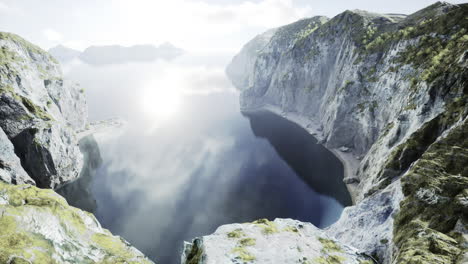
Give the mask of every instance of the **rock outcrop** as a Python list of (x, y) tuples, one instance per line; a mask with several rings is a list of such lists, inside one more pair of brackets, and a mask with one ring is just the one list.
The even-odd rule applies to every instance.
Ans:
[(120, 237), (114, 236), (108, 231), (102, 228), (93, 215), (68, 205), (64, 198), (49, 189), (42, 189), (29, 185), (13, 185), (0, 182), (0, 263), (152, 263), (137, 250)]
[(20, 37), (9, 33), (0, 33), (0, 126), (13, 144), (16, 155), (20, 158), (22, 166), (38, 187), (56, 188), (78, 177), (83, 163), (82, 156), (78, 147), (75, 131), (84, 127), (87, 119), (87, 110), (85, 98), (83, 91), (78, 85), (63, 79), (58, 63), (48, 54)]
[(229, 263), (299, 263), (303, 264), (314, 263), (372, 264), (371, 258), (361, 254), (354, 248), (342, 245), (330, 237), (324, 232), (311, 224), (289, 219), (278, 219), (271, 221), (262, 219), (251, 223), (225, 225), (220, 227), (211, 235), (196, 239), (191, 243), (187, 243), (182, 258), (182, 264), (195, 264), (204, 263), (208, 264)]
[(345, 182), (354, 198), (355, 206), (346, 209), (338, 223), (327, 229), (327, 233), (342, 243), (350, 245), (378, 259), (382, 263), (456, 263), (466, 257), (467, 244), (466, 192), (468, 185), (466, 133), (468, 66), (468, 4), (455, 5), (439, 2), (411, 15), (383, 15), (357, 10), (345, 12), (331, 19), (316, 17), (300, 21), (262, 34), (247, 44), (227, 68), (227, 73), (241, 93), (241, 108), (245, 111), (264, 109), (273, 111), (300, 124), (342, 160), (345, 167)]
[(78, 146), (78, 141), (82, 136), (81, 147), (86, 156), (86, 165), (83, 172), (88, 173), (97, 167), (99, 162), (97, 145), (92, 136), (92, 132), (104, 127), (103, 123), (96, 127), (87, 125), (87, 109), (83, 90), (77, 85), (63, 79), (58, 63), (47, 53), (16, 35), (0, 32), (0, 263), (153, 263), (140, 252), (120, 237), (114, 236), (107, 230), (103, 229), (92, 214), (70, 206), (63, 198), (52, 190), (78, 178), (83, 168), (83, 156)]

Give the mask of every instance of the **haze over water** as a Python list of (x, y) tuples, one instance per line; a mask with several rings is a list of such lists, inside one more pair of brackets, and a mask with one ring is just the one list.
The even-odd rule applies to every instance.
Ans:
[[(200, 56), (196, 57), (187, 55), (170, 62), (142, 63), (101, 66), (90, 66), (75, 61), (65, 67), (67, 75), (80, 83), (86, 89), (92, 121), (116, 116), (124, 118), (128, 123), (123, 129), (109, 133), (96, 135), (103, 162), (95, 174), (74, 183), (84, 193), (66, 197), (72, 204), (89, 210), (82, 198), (78, 201), (76, 197), (89, 196), (88, 202), (96, 199), (95, 215), (104, 227), (123, 237), (151, 258), (161, 263), (178, 263), (184, 240), (188, 241), (195, 237), (210, 234), (223, 224), (252, 221), (262, 218), (292, 218), (313, 223), (319, 227), (326, 227), (337, 220), (343, 208), (351, 202), (342, 180), (343, 167), (340, 163), (328, 150), (317, 144), (314, 138), (297, 125), (273, 114), (265, 112), (252, 115), (242, 115), (239, 110), (238, 95), (224, 75), (223, 67), (227, 60)], [(89, 194), (84, 190), (88, 184)]]

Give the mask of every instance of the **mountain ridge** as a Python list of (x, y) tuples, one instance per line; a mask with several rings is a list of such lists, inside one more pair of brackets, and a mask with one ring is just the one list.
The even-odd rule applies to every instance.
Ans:
[(81, 52), (61, 45), (55, 46), (47, 51), (63, 63), (66, 63), (74, 59), (78, 59), (90, 65), (101, 65), (118, 64), (136, 62), (148, 62), (155, 61), (160, 59), (165, 60), (171, 60), (181, 55), (184, 51), (168, 42), (164, 42), (158, 46), (150, 44), (141, 44), (128, 46), (116, 45), (95, 45), (87, 47), (84, 51)]
[[(463, 156), (466, 151), (465, 125), (467, 112), (467, 24), (468, 4), (453, 5), (445, 2), (439, 2), (396, 21), (387, 16), (358, 11), (346, 11), (332, 18), (302, 38), (294, 34), (301, 29), (289, 30), (292, 24), (276, 29), (274, 33), (256, 37), (235, 56), (226, 71), (233, 83), (241, 92), (241, 111), (270, 110), (300, 124), (340, 158), (346, 168), (346, 182), (356, 204), (343, 212), (341, 226), (333, 225), (334, 231), (339, 241), (363, 249), (384, 263), (455, 263), (467, 258), (462, 226), (466, 227), (463, 211), (466, 207), (455, 197), (463, 197), (463, 190), (468, 188), (468, 173), (458, 167), (468, 163)], [(362, 210), (372, 206), (374, 213), (385, 215), (390, 221), (371, 217)], [(291, 39), (287, 45), (277, 40), (275, 34), (281, 31)], [(445, 159), (434, 159), (435, 167), (426, 162), (431, 153), (439, 153)], [(372, 237), (367, 236), (368, 230), (377, 229), (381, 231)], [(454, 169), (446, 166), (448, 157), (452, 157)], [(446, 154), (441, 148), (439, 142), (446, 142)], [(403, 194), (389, 196), (389, 189)], [(354, 240), (355, 236), (367, 237), (366, 241)], [(360, 225), (353, 221), (364, 218), (369, 217)], [(460, 150), (460, 155), (453, 153), (452, 148)], [(453, 186), (444, 185), (445, 182), (453, 182)], [(413, 230), (425, 231), (425, 236)], [(382, 245), (379, 240), (389, 241)], [(459, 144), (452, 139), (458, 138)]]

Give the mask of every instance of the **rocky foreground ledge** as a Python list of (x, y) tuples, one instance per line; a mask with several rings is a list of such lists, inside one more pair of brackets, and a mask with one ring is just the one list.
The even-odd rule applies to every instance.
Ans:
[(102, 228), (96, 218), (91, 214), (68, 205), (64, 198), (49, 189), (42, 189), (29, 185), (13, 185), (0, 182), (0, 263), (125, 263), (152, 263), (141, 252), (134, 248), (127, 242), (118, 236), (114, 236), (107, 230)]
[(238, 264), (247, 263), (291, 263), (310, 264), (317, 263), (321, 264), (332, 263), (355, 264), (373, 264), (372, 259), (354, 248), (341, 244), (331, 237), (327, 233), (311, 224), (289, 219), (277, 219), (273, 221), (263, 219), (250, 223), (225, 225), (218, 228), (215, 233), (208, 236), (196, 239), (191, 243), (186, 244), (181, 263), (186, 264), (197, 264), (202, 263), (207, 264), (234, 263)]

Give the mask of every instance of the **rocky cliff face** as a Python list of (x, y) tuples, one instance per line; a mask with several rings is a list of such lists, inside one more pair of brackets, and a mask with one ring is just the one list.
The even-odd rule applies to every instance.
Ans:
[(77, 178), (83, 167), (83, 158), (77, 143), (81, 136), (87, 136), (82, 142), (81, 147), (86, 156), (85, 174), (95, 168), (100, 159), (94, 159), (99, 155), (96, 143), (89, 134), (89, 128), (86, 124), (87, 116), (87, 109), (83, 90), (77, 85), (63, 79), (58, 63), (47, 53), (16, 35), (0, 32), (0, 263), (152, 263), (140, 252), (123, 239), (102, 228), (93, 215), (70, 206), (61, 196), (51, 190)]
[[(244, 111), (266, 109), (274, 111), (301, 124), (342, 160), (346, 168), (346, 182), (354, 198), (355, 206), (345, 210), (341, 220), (328, 230), (338, 239), (380, 259), (383, 263), (454, 263), (462, 260), (467, 248), (466, 191), (468, 187), (466, 122), (467, 108), (468, 4), (454, 5), (439, 2), (409, 16), (376, 14), (358, 10), (345, 12), (331, 19), (316, 17), (303, 20), (268, 32), (248, 42), (227, 68), (227, 73), (241, 93), (241, 106)], [(380, 211), (379, 216), (366, 215), (366, 211)]]
[[(82, 156), (77, 145), (77, 139), (74, 131), (84, 127), (87, 117), (87, 109), (83, 90), (77, 85), (63, 80), (59, 65), (50, 55), (16, 35), (8, 33), (0, 33), (0, 126), (12, 143), (16, 154), (21, 161), (22, 166), (31, 178), (28, 182), (33, 182), (40, 187), (55, 188), (78, 177), (82, 164)], [(15, 178), (11, 177), (10, 183), (16, 183)]]

